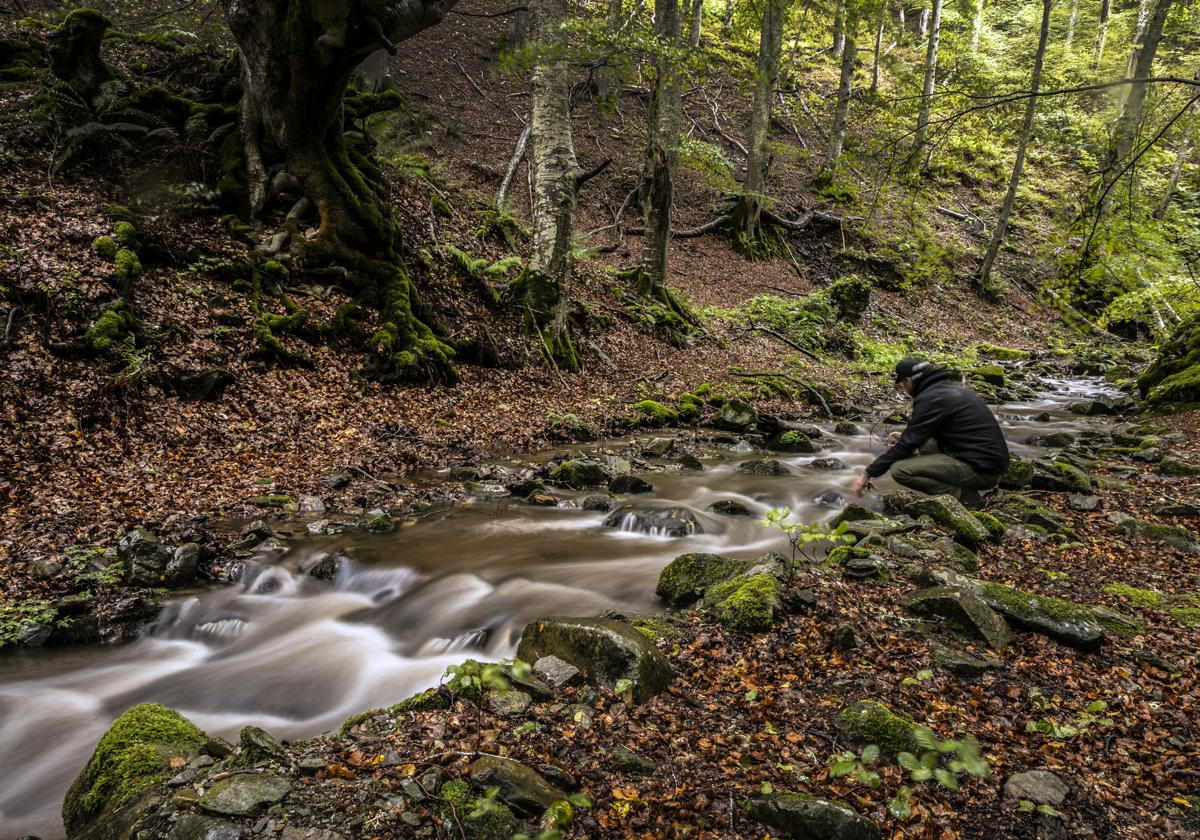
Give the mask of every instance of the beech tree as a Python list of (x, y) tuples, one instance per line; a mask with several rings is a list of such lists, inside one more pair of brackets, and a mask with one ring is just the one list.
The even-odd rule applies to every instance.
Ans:
[(568, 326), (569, 290), (573, 267), (572, 246), (573, 222), (578, 190), (584, 174), (577, 162), (572, 141), (565, 25), (567, 16), (565, 0), (529, 0), (536, 58), (531, 74), (532, 101), (530, 131), (534, 177), (532, 215), (532, 246), (528, 265), (514, 286), (526, 310), (528, 329), (537, 336), (549, 361), (573, 371), (580, 367)]
[(836, 96), (834, 117), (829, 139), (824, 169), (827, 175), (832, 173), (841, 157), (848, 120), (854, 67), (857, 53), (856, 40), (858, 24), (858, 10), (856, 5), (849, 5), (846, 10), (845, 39), (840, 65), (839, 82)]
[[(347, 83), (361, 62), (382, 47), (394, 52), (398, 43), (440, 22), (457, 0), (404, 0), (400, 2), (350, 2), (339, 0), (222, 0), (223, 12), (237, 45), (242, 69), (242, 93), (239, 116), (251, 212), (262, 213), (270, 196), (270, 174), (276, 166), (297, 178), (318, 219), (312, 239), (291, 234), (292, 252), (308, 263), (324, 261), (342, 264), (361, 301), (380, 307), (384, 323), (371, 339), (374, 355), (368, 372), (380, 378), (453, 379), (453, 348), (426, 323), (416, 290), (399, 255), (400, 231), (382, 196), (382, 175), (363, 144), (349, 141), (345, 133)], [(384, 104), (395, 106), (400, 99), (393, 91)]]
[(754, 242), (758, 236), (767, 178), (768, 159), (767, 146), (773, 104), (778, 83), (782, 44), (783, 27), (788, 5), (787, 0), (763, 0), (756, 77), (748, 136), (747, 172), (743, 188), (733, 215), (735, 236), (743, 245), (743, 250), (753, 252)]
[(1163, 28), (1173, 0), (1155, 0), (1153, 9), (1140, 33), (1140, 42), (1133, 47), (1136, 60), (1131, 82), (1112, 135), (1106, 169), (1125, 161), (1133, 148), (1142, 119), (1142, 112), (1148, 86), (1147, 79), (1151, 76), (1153, 64), (1163, 33)]
[(943, 0), (931, 0), (931, 7), (923, 12), (927, 11), (931, 14), (928, 29), (926, 56), (924, 66), (922, 95), (920, 101), (917, 125), (910, 162), (910, 166), (920, 166), (928, 137), (928, 129), (933, 95), (935, 90), (942, 10)]
[(984, 257), (979, 276), (979, 286), (985, 290), (989, 288), (991, 271), (1007, 230), (1024, 165), (1028, 143), (1032, 132), (1048, 37), (1052, 0), (1043, 0), (1042, 15), (1037, 49), (1035, 54), (1030, 86), (1021, 132), (1018, 141), (1016, 156), (1009, 182), (1008, 189)]

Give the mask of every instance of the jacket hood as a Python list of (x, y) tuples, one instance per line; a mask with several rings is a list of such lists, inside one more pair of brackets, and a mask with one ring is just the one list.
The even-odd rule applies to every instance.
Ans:
[(920, 393), (933, 384), (952, 378), (955, 372), (943, 366), (934, 366), (913, 376), (913, 391), (912, 395), (914, 398)]

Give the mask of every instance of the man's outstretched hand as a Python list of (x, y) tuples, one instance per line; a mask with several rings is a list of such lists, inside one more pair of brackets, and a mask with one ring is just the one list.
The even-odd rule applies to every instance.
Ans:
[(864, 472), (857, 477), (852, 485), (851, 490), (852, 494), (856, 497), (860, 497), (870, 484), (870, 477)]

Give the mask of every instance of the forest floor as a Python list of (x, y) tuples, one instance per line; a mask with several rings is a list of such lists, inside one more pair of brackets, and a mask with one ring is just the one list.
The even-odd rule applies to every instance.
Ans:
[[(874, 416), (895, 401), (888, 376), (863, 349), (807, 359), (771, 336), (749, 332), (735, 309), (756, 294), (799, 297), (864, 266), (838, 254), (870, 252), (874, 242), (853, 226), (816, 228), (792, 239), (791, 260), (747, 263), (720, 237), (680, 240), (674, 246), (671, 284), (703, 315), (703, 333), (677, 348), (615, 289), (611, 269), (633, 261), (638, 240), (581, 266), (574, 292), (592, 315), (581, 338), (586, 368), (578, 375), (547, 369), (522, 333), (519, 313), (493, 302), (488, 281), (442, 266), (416, 273), (426, 302), (453, 335), (490, 341), (501, 366), (459, 365), (462, 381), (453, 387), (375, 383), (361, 379), (362, 349), (295, 342), (311, 366), (268, 365), (257, 355), (250, 299), (211, 270), (246, 247), (214, 218), (175, 215), (113, 171), (52, 175), (48, 148), (35, 146), (0, 155), (0, 273), (7, 321), (0, 354), (0, 585), (7, 600), (60, 597), (74, 590), (56, 569), (75, 545), (111, 547), (126, 529), (143, 524), (171, 543), (197, 538), (213, 564), (233, 537), (218, 527), (229, 518), (273, 512), (254, 499), (318, 494), (330, 511), (405, 510), (442, 501), (457, 490), (423, 481), (433, 469), (564, 444), (569, 425), (591, 426), (597, 434), (624, 432), (637, 399), (670, 400), (706, 383), (733, 395), (748, 387), (734, 371), (783, 371), (823, 387), (848, 415)], [(407, 758), (394, 766), (371, 766), (376, 755), (422, 756), (455, 774), (468, 756), (500, 746), (514, 757), (563, 765), (592, 803), (571, 836), (761, 836), (733, 804), (770, 786), (846, 799), (898, 837), (1198, 837), (1196, 628), (1170, 610), (1195, 590), (1194, 555), (1134, 538), (1115, 543), (1103, 514), (1079, 514), (1056, 495), (1049, 502), (1068, 517), (1084, 544), (1061, 552), (1020, 537), (982, 548), (982, 577), (1135, 614), (1147, 629), (1133, 637), (1114, 637), (1100, 654), (1080, 655), (1041, 636), (1021, 633), (1000, 670), (969, 681), (930, 667), (929, 640), (904, 630), (894, 608), (912, 585), (900, 575), (870, 586), (846, 585), (820, 565), (803, 571), (795, 582), (818, 596), (812, 614), (790, 616), (774, 633), (733, 635), (698, 614), (684, 615), (660, 645), (678, 675), (666, 694), (638, 708), (601, 691), (590, 726), (575, 725), (560, 716), (576, 692), (530, 707), (531, 728), (468, 705), (418, 715), (385, 732), (355, 732), (294, 746), (327, 762), (304, 791), (324, 785), (309, 817), (350, 836), (373, 836), (354, 807), (424, 767)], [(414, 264), (421, 246), (453, 244), (478, 257), (500, 258), (507, 249), (495, 236), (475, 237), (523, 124), (524, 86), (490, 72), (504, 23), (453, 18), (405, 46), (392, 71), (429, 121), (420, 144), (393, 149), (394, 160), (417, 151), (434, 162), (435, 186), (450, 197), (451, 219), (436, 216), (426, 182), (389, 169)], [(900, 292), (876, 288), (860, 321), (861, 341), (958, 355), (983, 342), (1036, 351), (1075, 346), (1055, 312), (1013, 285), (998, 302), (979, 298), (964, 272)], [(942, 735), (973, 733), (992, 762), (992, 775), (952, 793), (915, 785), (913, 817), (892, 818), (883, 799), (902, 781), (898, 765), (880, 765), (880, 789), (828, 776), (827, 758), (848, 746), (834, 722), (848, 694), (874, 697), (927, 723)], [(133, 302), (153, 341), (145, 353), (120, 364), (55, 355), (50, 346), (77, 338), (113, 295), (112, 266), (93, 255), (92, 241), (114, 229), (109, 203), (133, 208), (140, 237), (158, 254), (135, 284)], [(640, 107), (635, 99), (613, 114), (578, 105), (577, 145), (585, 169), (611, 157), (615, 165), (587, 187), (580, 227), (609, 226), (639, 170)], [(1000, 794), (1005, 776), (1042, 766), (1069, 780), (1071, 795), (1058, 817), (1021, 811)], [(736, 82), (697, 94), (689, 108), (703, 135), (744, 121)], [(1106, 510), (1143, 515), (1163, 502), (1159, 477), (1141, 474), (1099, 492)], [(692, 171), (681, 181), (678, 224), (706, 222), (720, 207), (720, 190)], [(233, 381), (209, 401), (187, 401), (169, 390), (179, 376), (218, 367), (230, 370)], [(782, 212), (815, 205), (809, 175), (786, 167), (772, 187)], [(801, 391), (787, 398), (756, 394), (760, 408), (803, 419), (821, 412)], [(328, 318), (342, 300), (322, 288), (289, 290), (316, 318)], [(641, 751), (658, 766), (652, 775), (634, 776), (611, 758), (617, 744)], [(1160, 421), (1187, 434), (1182, 456), (1195, 463), (1200, 443), (1194, 413)], [(1159, 591), (1161, 599), (1149, 605), (1103, 590), (1112, 583)], [(33, 88), (9, 85), (0, 90), (0, 111), (18, 112)], [(1067, 738), (1026, 731), (1026, 723), (1047, 718), (1077, 730)], [(830, 652), (837, 624), (849, 624), (861, 643), (852, 651)], [(411, 807), (422, 831), (436, 832), (430, 806)], [(1195, 498), (1200, 482), (1175, 480), (1169, 492)], [(942, 236), (971, 239), (962, 227), (944, 218)], [(350, 483), (333, 491), (320, 479), (345, 473)], [(1099, 699), (1111, 724), (1085, 718)], [(513, 191), (513, 214), (527, 213), (525, 192)]]

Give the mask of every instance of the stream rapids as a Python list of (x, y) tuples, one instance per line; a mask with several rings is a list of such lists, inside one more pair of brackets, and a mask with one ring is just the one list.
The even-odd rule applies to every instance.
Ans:
[[(788, 548), (785, 537), (751, 517), (722, 516), (706, 510), (716, 500), (737, 500), (759, 515), (774, 507), (789, 507), (803, 522), (823, 521), (835, 515), (838, 505), (818, 501), (831, 491), (846, 493), (857, 471), (883, 450), (882, 426), (851, 436), (834, 434), (827, 422), (823, 449), (814, 455), (771, 454), (788, 466), (789, 476), (745, 475), (735, 471), (737, 464), (762, 454), (705, 443), (703, 471), (646, 472), (654, 492), (627, 499), (640, 508), (683, 508), (694, 514), (700, 533), (676, 538), (603, 526), (605, 514), (572, 507), (543, 508), (507, 498), (444, 509), (390, 535), (373, 535), (352, 529), (336, 535), (309, 536), (302, 521), (281, 526), (295, 529), (283, 550), (257, 557), (236, 585), (205, 589), (172, 600), (140, 640), (121, 646), (21, 650), (0, 659), (0, 839), (32, 834), (47, 840), (64, 837), (59, 812), (64, 794), (112, 720), (136, 702), (159, 702), (176, 709), (208, 732), (234, 739), (241, 727), (253, 723), (284, 739), (308, 737), (333, 729), (354, 712), (388, 705), (438, 683), (446, 667), (469, 657), (491, 660), (511, 656), (524, 624), (543, 615), (592, 616), (611, 609), (632, 615), (660, 608), (653, 593), (659, 571), (679, 554), (705, 551), (746, 558)], [(1013, 453), (1029, 457), (1039, 450), (1023, 443), (1030, 435), (1080, 430), (1101, 422), (1068, 413), (1069, 402), (1117, 392), (1095, 380), (1046, 380), (1047, 391), (1034, 400), (995, 407)], [(353, 548), (332, 582), (301, 574), (326, 555)], [(839, 457), (850, 468), (828, 472), (808, 466), (814, 458)]]

